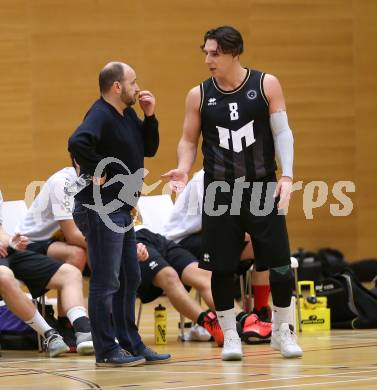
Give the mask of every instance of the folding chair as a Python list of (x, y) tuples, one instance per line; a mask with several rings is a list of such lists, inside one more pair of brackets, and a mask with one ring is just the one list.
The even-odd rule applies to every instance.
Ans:
[(145, 196), (141, 196), (138, 201), (137, 205), (137, 209), (142, 218), (143, 224), (151, 231), (155, 233), (162, 233), (163, 227), (168, 220), (173, 207), (173, 203), (170, 195), (164, 194), (166, 195)]
[[(295, 296), (297, 313), (299, 326), (299, 331), (302, 332), (301, 313), (301, 308), (299, 298), (298, 279), (298, 269), (299, 265), (298, 261), (296, 257), (291, 257), (291, 267), (294, 271), (295, 292)], [(296, 320), (296, 318), (293, 319)]]
[(14, 201), (5, 201), (2, 205), (3, 225), (4, 230), (11, 235), (15, 234), (17, 225), (21, 222), (25, 215), (26, 215), (27, 209), (26, 203), (22, 200), (18, 200)]

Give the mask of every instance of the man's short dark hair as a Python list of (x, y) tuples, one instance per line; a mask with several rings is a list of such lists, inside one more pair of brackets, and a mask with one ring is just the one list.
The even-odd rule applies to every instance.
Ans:
[(204, 38), (204, 44), (200, 47), (203, 49), (207, 40), (210, 39), (216, 40), (219, 49), (222, 53), (227, 54), (232, 54), (234, 57), (243, 53), (243, 40), (241, 35), (239, 31), (234, 28), (230, 26), (221, 26), (210, 30), (205, 33)]
[(124, 76), (124, 71), (123, 64), (119, 62), (116, 62), (102, 69), (99, 75), (99, 85), (100, 93), (102, 94), (108, 92), (112, 86), (115, 81), (119, 81), (123, 80)]

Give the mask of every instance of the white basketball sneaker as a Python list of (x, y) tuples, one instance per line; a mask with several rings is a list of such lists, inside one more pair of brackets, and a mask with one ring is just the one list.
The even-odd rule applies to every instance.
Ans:
[(201, 326), (197, 324), (195, 324), (191, 329), (183, 334), (183, 338), (181, 334), (179, 337), (182, 341), (210, 341), (211, 337), (211, 335), (206, 329)]
[(280, 351), (283, 357), (287, 358), (291, 358), (300, 357), (303, 355), (303, 351), (297, 343), (295, 334), (293, 330), (288, 323), (282, 323), (277, 331), (272, 330), (271, 345), (272, 348)]
[(195, 324), (191, 329), (189, 332), (189, 336), (190, 340), (195, 341), (209, 341), (211, 338), (211, 336), (207, 330), (201, 326), (200, 326), (197, 324)]
[(221, 356), (223, 361), (235, 361), (242, 360), (242, 351), (241, 340), (237, 332), (237, 331), (230, 329), (225, 332), (224, 337), (224, 343)]

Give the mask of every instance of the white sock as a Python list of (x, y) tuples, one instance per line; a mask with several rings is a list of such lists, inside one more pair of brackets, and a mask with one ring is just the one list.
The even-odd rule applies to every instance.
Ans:
[(73, 322), (78, 318), (83, 317), (87, 317), (87, 312), (85, 308), (81, 306), (76, 306), (74, 307), (73, 307), (67, 311), (67, 316), (71, 324), (73, 325)]
[(50, 325), (46, 322), (39, 312), (40, 311), (36, 310), (34, 316), (29, 320), (24, 322), (28, 325), (33, 329), (40, 335), (44, 336), (44, 334), (48, 331), (52, 329)]
[(221, 328), (224, 334), (225, 334), (225, 332), (229, 330), (234, 330), (237, 334), (236, 322), (235, 309), (233, 308), (228, 310), (222, 311), (216, 311), (217, 317)]
[(290, 324), (291, 316), (290, 310), (290, 306), (288, 307), (278, 307), (274, 305), (272, 307), (273, 314), (272, 327), (273, 331), (275, 331), (279, 330), (280, 326), (282, 323), (286, 323)]

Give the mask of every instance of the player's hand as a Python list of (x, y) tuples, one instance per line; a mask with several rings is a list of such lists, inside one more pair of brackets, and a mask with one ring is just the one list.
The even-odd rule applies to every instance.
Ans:
[(179, 193), (183, 191), (187, 183), (188, 179), (188, 174), (182, 170), (180, 169), (173, 169), (160, 176), (166, 179), (167, 177), (170, 181), (170, 187), (173, 192)]
[(156, 103), (154, 95), (149, 91), (140, 91), (138, 96), (139, 100), (139, 104), (141, 108), (146, 116), (150, 116), (154, 114), (155, 110), (155, 105)]
[(145, 245), (141, 243), (137, 243), (137, 258), (139, 262), (143, 262), (149, 259), (149, 254)]
[(287, 176), (282, 176), (278, 182), (274, 193), (274, 198), (280, 196), (280, 199), (278, 205), (277, 204), (278, 209), (284, 209), (288, 207), (291, 196), (292, 188), (292, 178), (291, 178)]
[(7, 248), (8, 247), (1, 242), (0, 243), (0, 258), (2, 258), (8, 256)]
[(93, 176), (92, 178), (93, 184), (99, 186), (103, 185), (106, 181), (106, 173), (105, 175), (101, 177), (97, 177)]
[(25, 250), (27, 246), (29, 241), (27, 237), (20, 234), (21, 233), (17, 233), (11, 237), (9, 241), (9, 246), (14, 249), (21, 251)]

